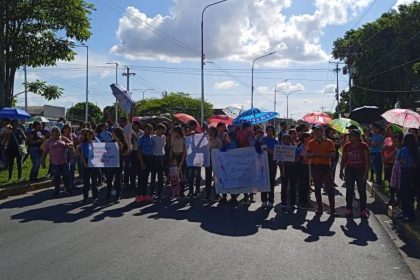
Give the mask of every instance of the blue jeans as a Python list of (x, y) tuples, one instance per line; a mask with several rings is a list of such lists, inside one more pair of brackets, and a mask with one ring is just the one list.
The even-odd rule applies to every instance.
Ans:
[(201, 167), (189, 166), (187, 168), (187, 177), (189, 189), (189, 193), (193, 193), (194, 187), (194, 179), (195, 177), (196, 193), (198, 193), (200, 192), (201, 179)]
[(67, 176), (68, 172), (67, 171), (68, 167), (67, 164), (56, 165), (51, 163), (51, 171), (53, 178), (54, 185), (55, 189), (55, 193), (58, 194), (60, 191), (60, 187), (61, 179), (63, 179), (66, 190), (68, 190), (68, 184), (67, 186), (68, 181), (67, 180)]
[(382, 164), (382, 160), (381, 153), (379, 152), (375, 152), (370, 154), (371, 156), (371, 163), (372, 167), (375, 177), (375, 182), (380, 185), (382, 184), (382, 171), (383, 169)]
[(31, 158), (32, 163), (32, 167), (30, 172), (30, 176), (29, 178), (30, 182), (35, 182), (38, 177), (38, 175), (40, 167), (40, 163), (42, 152), (40, 148), (41, 147), (34, 146), (30, 146), (28, 152)]

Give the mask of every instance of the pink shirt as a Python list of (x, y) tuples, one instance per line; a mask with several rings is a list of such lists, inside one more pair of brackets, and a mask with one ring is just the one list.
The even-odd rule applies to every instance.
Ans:
[(66, 143), (62, 140), (54, 140), (50, 139), (45, 145), (45, 152), (50, 154), (50, 159), (52, 164), (57, 165), (67, 164), (66, 163), (66, 155), (65, 157), (66, 151)]

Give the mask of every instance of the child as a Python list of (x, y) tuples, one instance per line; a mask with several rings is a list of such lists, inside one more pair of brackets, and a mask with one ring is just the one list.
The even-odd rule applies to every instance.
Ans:
[[(297, 178), (296, 173), (296, 162), (282, 162), (281, 165), (282, 170), (281, 191), (281, 208), (284, 210), (288, 209), (287, 198), (288, 187), (289, 188), (290, 198), (290, 206), (292, 209), (297, 208), (296, 203), (296, 183)], [(291, 136), (287, 134), (283, 135), (282, 144), (288, 146), (293, 145)]]
[(178, 167), (178, 163), (176, 158), (174, 157), (172, 157), (170, 161), (169, 172), (170, 181), (171, 189), (171, 197), (174, 198), (179, 198), (180, 196), (181, 189), (180, 184), (180, 170)]

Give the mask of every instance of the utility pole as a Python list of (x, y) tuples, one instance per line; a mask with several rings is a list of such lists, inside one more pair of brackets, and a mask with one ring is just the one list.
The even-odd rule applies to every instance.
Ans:
[(24, 66), (24, 85), (25, 101), (25, 110), (27, 113), (28, 109), (28, 104), (27, 87), (27, 68), (25, 64)]
[(276, 112), (276, 98), (277, 94), (276, 87), (277, 89), (277, 84), (275, 84), (274, 91), (274, 107), (273, 112)]
[(336, 68), (332, 70), (336, 73), (336, 95), (337, 107), (336, 111), (338, 115), (339, 116), (340, 116), (339, 99), (339, 84), (338, 75), (341, 69), (340, 67), (339, 69), (339, 62), (336, 62)]
[(130, 89), (129, 85), (130, 81), (130, 76), (134, 76), (137, 74), (135, 73), (130, 72), (130, 69), (127, 65), (126, 67), (126, 73), (123, 73), (123, 76), (126, 76), (127, 80), (127, 92), (130, 93)]
[(322, 113), (323, 111), (324, 113), (325, 106), (321, 106), (320, 108)]

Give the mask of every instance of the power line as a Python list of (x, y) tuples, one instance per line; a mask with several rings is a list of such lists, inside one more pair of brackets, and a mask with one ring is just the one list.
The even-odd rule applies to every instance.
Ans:
[(405, 93), (416, 92), (420, 92), (420, 89), (416, 90), (386, 90), (382, 90), (367, 88), (355, 85), (353, 86), (364, 90), (375, 92), (390, 93)]
[(370, 78), (378, 75), (392, 71), (417, 61), (420, 60), (420, 57), (414, 59), (394, 67), (384, 70), (380, 72), (375, 73), (364, 77), (358, 78), (362, 80)]

